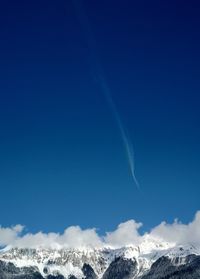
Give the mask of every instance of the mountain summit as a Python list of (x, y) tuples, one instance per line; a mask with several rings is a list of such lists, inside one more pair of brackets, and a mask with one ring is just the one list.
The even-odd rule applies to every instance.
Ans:
[(139, 246), (127, 246), (116, 249), (110, 247), (98, 248), (86, 248), (52, 249), (36, 248), (38, 249), (8, 247), (0, 251), (0, 279), (66, 279), (131, 279), (181, 279), (185, 278), (189, 279), (200, 278), (200, 248), (192, 244), (182, 245), (173, 245), (166, 242), (157, 242), (147, 238)]

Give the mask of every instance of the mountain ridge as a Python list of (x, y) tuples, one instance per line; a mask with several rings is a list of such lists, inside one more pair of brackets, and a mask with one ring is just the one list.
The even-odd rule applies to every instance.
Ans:
[[(25, 278), (29, 278), (33, 279), (38, 278), (52, 278), (80, 279), (84, 278), (89, 279), (131, 279), (142, 278), (146, 279), (155, 278), (178, 278), (180, 277), (170, 277), (168, 273), (173, 272), (177, 273), (182, 272), (182, 267), (187, 272), (187, 265), (190, 270), (192, 265), (200, 258), (200, 248), (195, 244), (176, 245), (166, 242), (151, 240), (146, 240), (138, 246), (130, 245), (119, 248), (107, 247), (96, 248), (86, 247), (74, 248), (54, 249), (50, 249), (40, 247), (36, 248), (18, 248), (10, 247), (0, 250), (0, 278), (20, 279)], [(169, 277), (155, 277), (158, 273)], [(163, 268), (165, 271), (164, 275), (160, 272)], [(194, 266), (195, 273), (197, 268)], [(186, 278), (181, 275), (181, 278)], [(2, 278), (1, 274), (4, 274)]]

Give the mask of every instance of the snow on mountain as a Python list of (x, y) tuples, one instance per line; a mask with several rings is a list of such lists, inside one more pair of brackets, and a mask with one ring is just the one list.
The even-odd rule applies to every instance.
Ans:
[(117, 258), (122, 258), (136, 262), (138, 267), (137, 276), (141, 276), (150, 269), (153, 263), (163, 256), (170, 258), (174, 264), (184, 264), (185, 257), (192, 254), (200, 255), (200, 247), (195, 246), (193, 245), (177, 246), (171, 243), (163, 242), (160, 240), (148, 236), (144, 236), (143, 241), (137, 246), (126, 246), (121, 248), (115, 249), (111, 247), (107, 247), (95, 249), (88, 248), (72, 249), (62, 249), (58, 250), (54, 249), (46, 249), (40, 248), (34, 249), (16, 248), (8, 247), (0, 251), (0, 259), (1, 261), (13, 263), (17, 267), (25, 267), (32, 266), (37, 267), (42, 276), (46, 277), (46, 274), (61, 274), (66, 278), (72, 275), (79, 279), (84, 277), (82, 269), (84, 264), (88, 264), (92, 267), (98, 278), (101, 278), (104, 273), (112, 262)]

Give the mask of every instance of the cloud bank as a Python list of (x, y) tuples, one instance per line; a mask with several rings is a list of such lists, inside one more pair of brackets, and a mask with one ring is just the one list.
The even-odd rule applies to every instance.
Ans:
[(144, 233), (143, 235), (138, 232), (142, 224), (132, 220), (119, 224), (115, 231), (108, 232), (103, 236), (99, 235), (95, 228), (82, 230), (79, 226), (68, 227), (62, 234), (56, 233), (47, 233), (39, 232), (34, 234), (30, 233), (24, 233), (24, 226), (18, 225), (8, 228), (0, 227), (0, 246), (3, 247), (10, 246), (8, 247), (31, 248), (40, 248), (38, 247), (55, 249), (68, 248), (99, 248), (107, 246), (115, 248), (130, 245), (138, 245), (147, 237), (160, 241), (164, 241), (175, 244), (185, 244), (189, 243), (200, 244), (200, 210), (195, 215), (193, 221), (187, 224), (184, 224), (177, 220), (176, 220), (171, 224), (164, 222), (155, 227), (149, 232)]

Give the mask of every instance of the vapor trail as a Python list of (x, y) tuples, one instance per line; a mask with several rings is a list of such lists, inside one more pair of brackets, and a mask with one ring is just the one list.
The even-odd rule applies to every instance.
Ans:
[(136, 178), (135, 171), (134, 157), (133, 150), (132, 146), (125, 131), (124, 127), (119, 114), (117, 110), (116, 106), (112, 98), (110, 90), (104, 78), (102, 77), (100, 77), (100, 83), (102, 90), (113, 113), (116, 120), (121, 134), (125, 149), (129, 165), (131, 173), (133, 180), (138, 188), (140, 188), (139, 185), (139, 184)]
[(89, 21), (86, 15), (81, 6), (80, 0), (72, 0), (76, 10), (79, 21), (84, 32), (86, 37), (89, 50), (90, 51), (92, 68), (94, 71), (94, 75), (95, 79), (98, 83), (112, 111), (118, 125), (121, 135), (126, 153), (127, 158), (132, 178), (138, 189), (140, 188), (139, 184), (136, 178), (135, 171), (134, 155), (133, 148), (131, 144), (125, 131), (124, 127), (117, 109), (112, 97), (109, 86), (108, 85), (105, 79), (101, 65), (101, 64), (98, 58), (97, 51), (96, 42), (94, 39), (93, 33), (91, 29)]

